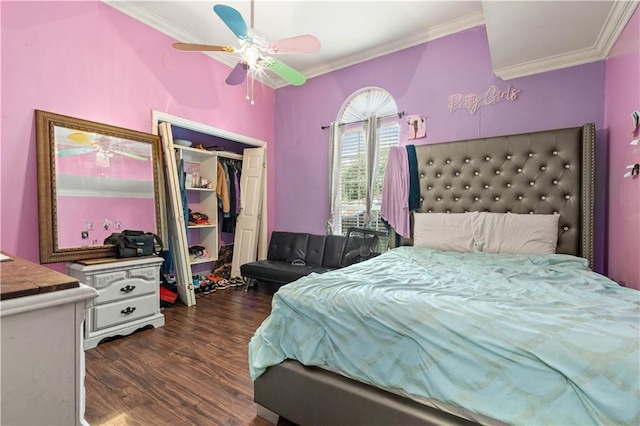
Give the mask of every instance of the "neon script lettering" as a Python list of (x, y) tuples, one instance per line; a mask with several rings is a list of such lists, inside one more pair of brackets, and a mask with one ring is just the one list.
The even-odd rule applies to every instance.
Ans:
[(510, 85), (506, 88), (502, 89), (495, 85), (489, 87), (484, 94), (470, 93), (466, 95), (462, 94), (454, 94), (449, 96), (449, 102), (448, 106), (451, 113), (461, 108), (468, 109), (471, 115), (476, 113), (479, 108), (487, 105), (491, 105), (504, 100), (514, 101), (522, 91)]

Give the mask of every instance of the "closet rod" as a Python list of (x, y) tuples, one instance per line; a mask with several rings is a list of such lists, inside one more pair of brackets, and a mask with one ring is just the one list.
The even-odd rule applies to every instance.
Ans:
[[(384, 119), (396, 116), (397, 114), (398, 118), (402, 118), (405, 114), (405, 113), (406, 112), (402, 111), (397, 113), (385, 116), (379, 117), (377, 118), (382, 119)], [(354, 121), (345, 123), (339, 123), (339, 125), (343, 125), (359, 123), (367, 121), (368, 120), (356, 120), (358, 121)], [(330, 127), (329, 125), (325, 126), (321, 126), (321, 129), (324, 130)]]

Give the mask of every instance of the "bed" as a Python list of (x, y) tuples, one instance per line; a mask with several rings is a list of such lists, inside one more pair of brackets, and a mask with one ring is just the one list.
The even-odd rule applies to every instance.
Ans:
[(249, 347), (249, 361), (258, 413), (276, 424), (278, 414), (300, 425), (447, 424), (640, 424), (639, 358), (638, 337), (640, 293), (622, 287), (588, 269), (593, 263), (593, 173), (594, 125), (586, 123), (583, 127), (420, 146), (416, 147), (421, 202), (420, 213), (451, 213), (480, 212), (557, 215), (557, 254), (505, 254), (441, 251), (426, 247), (408, 247), (413, 241), (399, 239), (401, 246), (368, 261), (320, 276), (313, 274), (284, 287), (274, 295), (272, 313), (255, 333)]

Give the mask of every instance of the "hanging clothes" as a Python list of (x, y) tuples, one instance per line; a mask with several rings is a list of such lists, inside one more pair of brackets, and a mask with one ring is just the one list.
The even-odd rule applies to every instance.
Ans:
[(409, 197), (409, 167), (407, 150), (403, 147), (393, 145), (390, 149), (384, 177), (381, 205), (381, 216), (389, 225), (395, 229), (396, 233), (406, 238), (410, 238)]
[(240, 169), (236, 166), (235, 168), (234, 166), (234, 179), (236, 194), (236, 215), (240, 215), (241, 203), (240, 180), (240, 176), (241, 174)]
[(180, 190), (181, 202), (183, 209), (185, 229), (185, 232), (187, 236), (187, 242), (189, 242), (189, 233), (187, 232), (188, 228), (187, 228), (189, 216), (188, 198), (186, 188), (186, 174), (184, 170), (184, 160), (180, 159), (178, 166), (178, 178), (179, 186)]
[(227, 186), (229, 197), (229, 212), (224, 212), (221, 228), (221, 232), (227, 232), (231, 233), (235, 232), (236, 223), (241, 207), (240, 176), (240, 170), (241, 168), (239, 160), (229, 159), (222, 160), (222, 165), (225, 175), (225, 181)]
[(217, 164), (217, 172), (216, 191), (218, 198), (218, 206), (222, 209), (223, 213), (229, 213), (230, 211), (229, 193), (227, 184), (226, 183), (226, 174), (223, 166), (219, 160)]
[(420, 194), (418, 170), (417, 157), (415, 145), (407, 145), (406, 147), (408, 160), (409, 176), (409, 211), (417, 211), (420, 207)]

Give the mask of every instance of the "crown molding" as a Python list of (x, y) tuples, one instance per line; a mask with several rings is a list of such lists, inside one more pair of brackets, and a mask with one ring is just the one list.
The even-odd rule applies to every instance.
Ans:
[(613, 6), (593, 47), (582, 49), (575, 51), (510, 66), (497, 69), (494, 69), (494, 74), (504, 80), (508, 80), (589, 63), (606, 59), (636, 8), (639, 0), (616, 1)]

